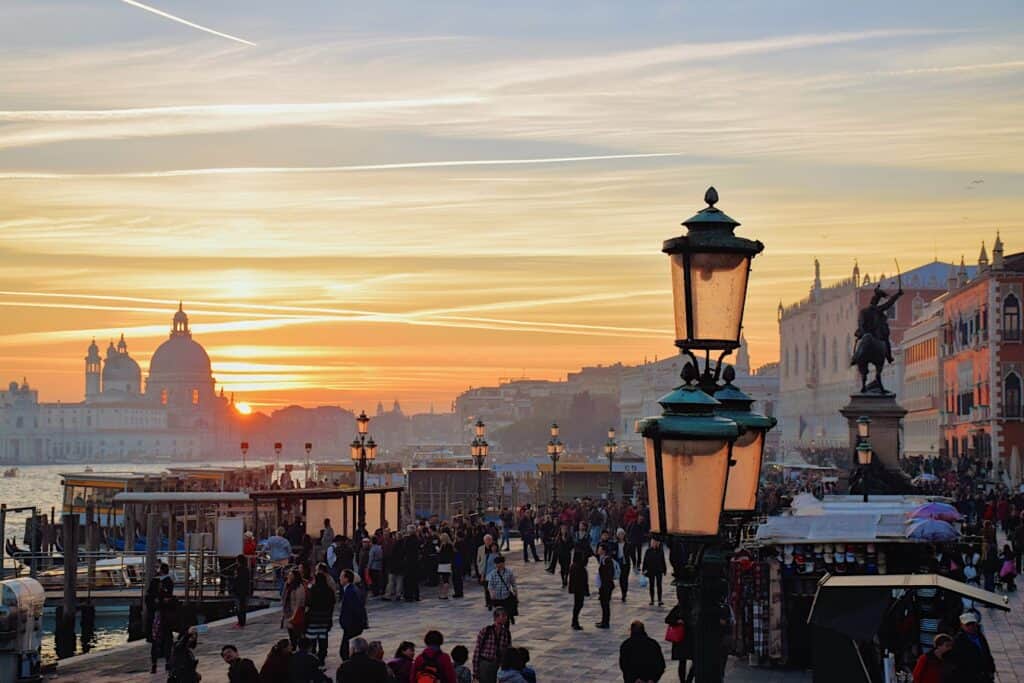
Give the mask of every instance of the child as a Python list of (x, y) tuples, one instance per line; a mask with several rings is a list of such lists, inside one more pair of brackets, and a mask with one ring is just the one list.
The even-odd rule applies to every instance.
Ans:
[(460, 645), (454, 647), (451, 652), (451, 656), (455, 667), (456, 679), (456, 683), (472, 683), (472, 672), (466, 665), (469, 654), (468, 649), (464, 646)]
[(518, 650), (524, 667), (520, 670), (520, 673), (527, 683), (537, 683), (537, 675), (535, 670), (529, 665), (530, 655), (528, 648), (523, 647), (518, 648)]

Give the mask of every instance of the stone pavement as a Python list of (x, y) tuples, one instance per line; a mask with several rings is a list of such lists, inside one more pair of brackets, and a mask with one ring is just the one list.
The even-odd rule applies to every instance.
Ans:
[[(649, 634), (662, 644), (668, 667), (663, 681), (677, 681), (675, 662), (671, 662), (669, 644), (662, 641), (665, 627), (663, 621), (673, 601), (666, 592), (666, 607), (649, 607), (647, 592), (639, 588), (637, 575), (632, 576), (628, 602), (623, 605), (616, 590), (612, 606), (612, 629), (604, 630), (592, 627), (601, 614), (595, 594), (585, 605), (581, 618), (585, 631), (575, 632), (570, 629), (572, 597), (561, 590), (559, 577), (547, 574), (539, 563), (522, 564), (522, 554), (515, 548), (506, 555), (520, 585), (522, 614), (513, 627), (513, 644), (529, 648), (540, 681), (566, 683), (585, 680), (594, 683), (621, 681), (617, 652), (632, 619), (644, 620)], [(362, 635), (369, 640), (382, 640), (388, 659), (402, 640), (414, 641), (419, 651), (425, 631), (437, 627), (445, 636), (444, 651), (460, 643), (473, 650), (477, 631), (490, 622), (490, 613), (485, 609), (482, 591), (474, 582), (468, 582), (465, 599), (441, 601), (426, 587), (422, 593), (422, 601), (414, 604), (383, 602), (371, 598), (368, 607), (371, 628)], [(248, 626), (242, 630), (232, 629), (233, 619), (212, 623), (208, 634), (201, 636), (197, 652), (204, 683), (226, 681), (226, 666), (218, 656), (222, 644), (234, 644), (259, 667), (273, 643), (287, 634), (278, 628), (280, 613), (275, 609), (249, 615)], [(148, 643), (142, 641), (62, 661), (49, 679), (63, 683), (165, 682), (165, 673), (148, 674)], [(728, 682), (791, 683), (810, 681), (810, 674), (745, 668), (733, 659), (727, 678)], [(341, 630), (332, 628), (327, 671), (332, 677), (340, 662), (337, 653)]]

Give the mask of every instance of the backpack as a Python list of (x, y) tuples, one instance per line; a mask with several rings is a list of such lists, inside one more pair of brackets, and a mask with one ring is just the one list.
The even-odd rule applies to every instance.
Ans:
[(428, 662), (424, 661), (422, 668), (416, 672), (415, 683), (440, 683), (442, 681), (439, 670), (435, 661)]

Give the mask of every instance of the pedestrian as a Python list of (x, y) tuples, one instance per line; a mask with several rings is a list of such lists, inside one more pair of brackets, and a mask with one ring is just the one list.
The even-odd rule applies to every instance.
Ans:
[(594, 625), (598, 628), (606, 629), (610, 627), (610, 610), (611, 596), (614, 589), (615, 581), (613, 561), (608, 555), (606, 546), (599, 543), (597, 547), (598, 567), (599, 602), (601, 607), (601, 621)]
[(454, 546), (455, 550), (452, 569), (452, 585), (453, 589), (452, 598), (462, 598), (464, 595), (464, 580), (467, 573), (467, 559), (471, 554), (471, 548), (464, 529), (459, 529), (456, 534), (456, 540)]
[(451, 653), (456, 676), (456, 683), (473, 683), (473, 676), (470, 668), (466, 665), (469, 655), (468, 650), (465, 646), (459, 645), (452, 648)]
[(304, 633), (306, 622), (306, 610), (308, 599), (308, 591), (303, 581), (299, 570), (293, 569), (289, 573), (282, 600), (281, 629), (286, 627), (293, 650), (297, 644), (298, 640)]
[(414, 643), (407, 641), (403, 641), (396, 650), (394, 658), (388, 661), (387, 665), (394, 679), (401, 683), (405, 683), (410, 681), (412, 666), (416, 656)]
[(502, 607), (507, 614), (511, 623), (515, 624), (515, 617), (518, 613), (518, 606), (519, 602), (514, 573), (505, 566), (505, 558), (501, 555), (497, 555), (494, 560), (494, 568), (487, 577), (487, 589), (492, 607)]
[(156, 673), (157, 663), (160, 658), (165, 659), (165, 668), (169, 671), (172, 648), (174, 643), (173, 630), (173, 622), (176, 615), (177, 601), (173, 593), (174, 586), (168, 563), (160, 563), (157, 576), (152, 579), (147, 587), (145, 598), (148, 623), (146, 634), (151, 643), (150, 653), (151, 663), (151, 673)]
[(687, 661), (693, 659), (693, 648), (689, 625), (687, 621), (689, 607), (685, 601), (681, 601), (670, 610), (664, 621), (670, 628), (670, 633), (675, 629), (677, 637), (671, 640), (671, 659), (678, 662), (678, 677), (680, 682), (687, 681), (692, 681), (695, 675), (695, 670), (691, 670), (687, 678)]
[(953, 675), (951, 659), (948, 655), (952, 651), (954, 642), (953, 638), (947, 634), (941, 633), (934, 637), (932, 650), (924, 654), (920, 655), (913, 670), (913, 683), (952, 683)]
[(1015, 578), (1017, 574), (1014, 554), (1009, 544), (1004, 544), (1003, 550), (1000, 557), (1001, 563), (1001, 567), (999, 573), (999, 577), (1007, 592), (1016, 592)]
[(194, 652), (198, 639), (198, 631), (194, 625), (181, 633), (172, 650), (168, 675), (168, 680), (177, 683), (199, 683), (201, 676), (197, 671), (198, 661)]
[(649, 546), (644, 555), (642, 567), (642, 574), (647, 577), (650, 599), (650, 605), (654, 605), (656, 592), (658, 605), (663, 607), (663, 578), (667, 570), (664, 551), (658, 539), (652, 538)]
[(562, 526), (554, 543), (551, 572), (554, 573), (554, 564), (557, 562), (559, 569), (563, 588), (568, 587), (569, 570), (572, 562), (574, 543), (572, 536), (567, 527)]
[(572, 621), (572, 630), (584, 630), (579, 622), (579, 616), (584, 603), (584, 599), (590, 595), (589, 586), (589, 581), (586, 568), (587, 562), (587, 556), (581, 552), (575, 552), (568, 574), (568, 591), (574, 598)]
[(265, 549), (268, 554), (269, 561), (274, 567), (275, 580), (278, 593), (283, 594), (286, 582), (285, 569), (292, 557), (292, 546), (288, 539), (284, 537), (285, 531), (284, 526), (278, 526), (275, 534), (269, 537), (265, 544)]
[(511, 646), (511, 634), (509, 624), (509, 617), (504, 608), (495, 607), (493, 611), (493, 622), (479, 631), (476, 639), (472, 662), (473, 676), (481, 683), (496, 683), (498, 669), (505, 651)]
[(297, 649), (289, 659), (288, 667), (289, 683), (329, 683), (330, 679), (321, 671), (318, 659), (311, 651), (313, 647), (313, 640), (303, 636), (297, 641)]
[(315, 652), (321, 666), (325, 663), (328, 650), (329, 633), (331, 629), (336, 601), (335, 593), (328, 583), (328, 574), (324, 572), (317, 572), (312, 588), (309, 593), (309, 601), (307, 617), (306, 636), (315, 643)]
[(352, 639), (350, 644), (351, 650), (351, 657), (340, 665), (336, 674), (336, 683), (388, 683), (389, 677), (387, 666), (383, 662), (368, 656), (369, 644), (365, 639), (358, 637)]
[(221, 655), (222, 659), (228, 664), (228, 683), (260, 683), (260, 675), (251, 659), (240, 657), (236, 646), (230, 644), (222, 646)]
[(501, 540), (499, 547), (499, 551), (510, 551), (510, 532), (515, 523), (515, 518), (513, 513), (507, 507), (503, 507), (503, 510), (500, 516), (501, 526)]
[(515, 648), (509, 648), (504, 654), (501, 663), (501, 667), (498, 672), (497, 679), (500, 683), (527, 683), (526, 679), (522, 674), (523, 663), (520, 652)]
[(620, 645), (619, 666), (623, 676), (624, 683), (652, 683), (660, 680), (666, 667), (660, 644), (648, 636), (643, 623), (639, 621), (633, 621), (630, 625), (629, 637)]
[(292, 647), (289, 639), (280, 639), (269, 651), (260, 670), (260, 683), (289, 683), (288, 671), (290, 659), (292, 655)]
[(245, 628), (246, 622), (248, 599), (251, 594), (252, 584), (248, 560), (244, 554), (236, 556), (231, 588), (232, 594), (235, 600), (237, 616), (236, 628)]
[(403, 543), (405, 574), (403, 585), (405, 602), (413, 602), (420, 601), (420, 592), (419, 581), (421, 569), (420, 565), (421, 559), (420, 542), (415, 525), (410, 525), (407, 529), (407, 534)]
[(532, 551), (534, 561), (540, 562), (535, 544), (536, 538), (536, 527), (533, 519), (532, 510), (523, 515), (518, 526), (523, 546), (523, 559), (524, 563), (529, 562), (528, 551)]
[(639, 570), (641, 563), (641, 552), (647, 536), (648, 528), (644, 514), (638, 514), (635, 521), (628, 522), (626, 528), (626, 533), (632, 566)]
[(426, 647), (414, 660), (409, 679), (410, 683), (420, 683), (420, 681), (435, 681), (439, 683), (457, 683), (453, 663), (449, 655), (440, 650), (443, 643), (443, 635), (438, 630), (430, 630), (425, 634), (424, 641)]
[(398, 532), (394, 532), (394, 538), (388, 548), (384, 552), (384, 564), (388, 577), (387, 588), (382, 599), (386, 601), (395, 600), (401, 600), (404, 593), (403, 581), (405, 572), (403, 539)]
[(437, 556), (437, 574), (439, 583), (438, 596), (441, 599), (448, 599), (455, 556), (455, 548), (448, 533), (441, 533), (439, 540), (439, 544)]
[(366, 615), (365, 606), (360, 593), (354, 585), (355, 575), (351, 569), (345, 569), (341, 575), (341, 607), (339, 611), (339, 624), (342, 629), (342, 638), (339, 653), (342, 662), (349, 658), (349, 643), (351, 639), (361, 635), (366, 625)]
[(611, 545), (615, 551), (613, 558), (618, 565), (619, 579), (619, 585), (621, 596), (621, 601), (626, 602), (627, 598), (631, 559), (628, 550), (628, 544), (626, 540), (626, 533), (624, 529), (619, 528), (616, 533), (616, 538)]
[(371, 541), (371, 545), (368, 557), (369, 581), (373, 597), (378, 597), (382, 595), (385, 588), (384, 569), (383, 550), (379, 536), (375, 535)]
[(494, 559), (500, 554), (498, 548), (494, 542), (494, 537), (490, 534), (485, 534), (483, 538), (483, 543), (477, 551), (477, 557), (476, 564), (480, 585), (484, 587), (485, 599), (485, 604), (488, 610), (492, 608), (491, 598), (487, 590), (487, 578), (494, 569)]
[(954, 639), (953, 648), (950, 654), (955, 674), (954, 681), (966, 683), (991, 683), (995, 676), (995, 664), (986, 637), (981, 633), (977, 615), (969, 611), (960, 615), (961, 630)]
[(323, 521), (323, 527), (320, 532), (319, 540), (320, 556), (318, 560), (326, 558), (326, 554), (333, 542), (336, 535), (333, 529), (329, 518), (325, 518)]

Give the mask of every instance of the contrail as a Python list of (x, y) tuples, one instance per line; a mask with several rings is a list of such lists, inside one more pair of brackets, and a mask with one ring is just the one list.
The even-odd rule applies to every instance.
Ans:
[(134, 0), (121, 0), (122, 2), (184, 25), (200, 30), (207, 33), (221, 37), (250, 46), (256, 46), (256, 43), (197, 24), (177, 16), (168, 13)]
[(333, 166), (291, 167), (240, 167), (179, 169), (162, 171), (109, 173), (73, 173), (17, 172), (0, 173), (0, 180), (67, 179), (127, 179), (168, 178), (217, 175), (234, 175), (331, 173), (434, 168), (513, 165), (538, 165), (610, 160), (641, 159), (684, 156), (682, 152), (664, 152), (660, 153), (643, 153), (558, 157), (410, 162)]

